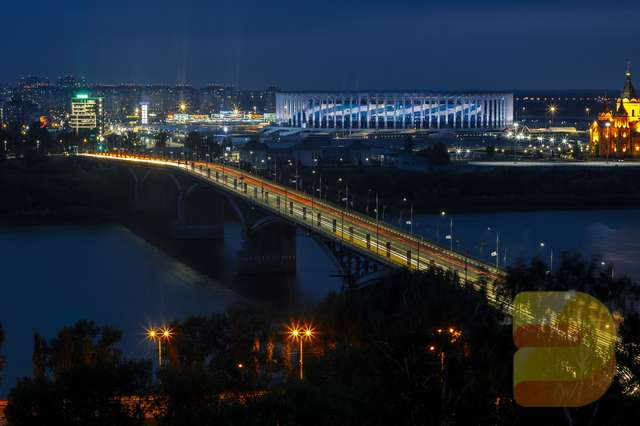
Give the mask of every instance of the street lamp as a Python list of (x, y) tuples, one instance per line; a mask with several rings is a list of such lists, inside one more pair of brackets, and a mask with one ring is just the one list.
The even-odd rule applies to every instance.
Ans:
[[(550, 247), (550, 258), (549, 271), (550, 273), (553, 269), (553, 248)], [(545, 247), (545, 243), (543, 241), (539, 244), (541, 248), (543, 248)]]
[(160, 368), (162, 364), (162, 340), (168, 341), (172, 338), (174, 333), (172, 329), (165, 326), (161, 328), (150, 328), (146, 330), (146, 335), (148, 340), (152, 341), (157, 342), (158, 348), (158, 368)]
[[(450, 249), (452, 252), (453, 248), (453, 224), (452, 217), (450, 217), (450, 233), (447, 235), (445, 235), (445, 239), (449, 240), (450, 242)], [(441, 211), (441, 215), (443, 218), (447, 214), (445, 210)]]
[[(610, 263), (609, 266), (611, 279), (614, 279), (614, 267), (613, 263)], [(601, 266), (603, 266), (603, 268), (608, 265), (607, 264), (603, 259), (601, 262)]]
[(288, 334), (290, 339), (294, 341), (298, 341), (299, 345), (299, 376), (300, 380), (303, 380), (303, 340), (311, 341), (311, 339), (315, 337), (315, 329), (311, 325), (307, 324), (302, 327), (294, 323), (288, 329)]
[(605, 126), (607, 130), (606, 142), (607, 144), (607, 163), (609, 159), (611, 145), (610, 132), (611, 122), (609, 121), (608, 120), (605, 124)]
[(553, 125), (553, 122), (556, 111), (557, 113), (557, 109), (556, 105), (552, 104), (550, 105), (549, 105), (547, 110), (551, 118), (550, 122), (550, 126)]
[[(496, 269), (500, 268), (499, 267), (499, 232), (496, 231), (496, 247), (495, 251), (491, 252), (491, 256), (494, 257), (496, 257)], [(488, 230), (491, 230), (491, 228), (488, 228)]]
[(520, 139), (519, 138), (518, 130), (519, 124), (518, 122), (514, 122), (513, 127), (514, 125), (514, 132), (515, 138), (514, 136), (512, 146), (513, 156), (513, 160), (515, 163), (516, 159), (516, 140)]
[[(413, 217), (414, 211), (413, 202), (410, 202), (410, 217), (408, 221), (405, 223), (410, 225), (410, 236), (413, 237)], [(405, 203), (409, 202), (408, 201), (406, 197), (403, 197), (403, 202)]]

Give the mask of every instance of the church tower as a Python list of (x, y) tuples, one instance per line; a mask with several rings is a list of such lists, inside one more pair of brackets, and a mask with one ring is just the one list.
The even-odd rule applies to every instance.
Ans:
[(589, 139), (591, 152), (595, 157), (614, 158), (640, 158), (640, 103), (633, 84), (630, 65), (628, 65), (625, 75), (624, 85), (619, 97), (615, 102), (614, 110), (610, 111), (607, 104), (589, 128)]

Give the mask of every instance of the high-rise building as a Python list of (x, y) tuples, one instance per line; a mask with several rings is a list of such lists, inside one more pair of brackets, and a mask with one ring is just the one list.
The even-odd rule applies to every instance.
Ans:
[(149, 123), (149, 103), (147, 102), (141, 102), (140, 105), (140, 114), (141, 124), (144, 125), (148, 125)]
[(238, 91), (237, 100), (238, 98), (238, 107), (241, 111), (253, 113), (262, 113), (264, 109), (264, 93), (260, 91), (245, 90), (243, 91)]
[(200, 90), (200, 112), (206, 114), (219, 113), (221, 110), (224, 103), (225, 90), (223, 85), (210, 85)]
[(274, 114), (276, 111), (276, 94), (281, 91), (278, 87), (274, 86), (270, 86), (265, 90), (264, 95), (264, 113), (269, 114)]
[(103, 99), (100, 97), (91, 97), (88, 92), (77, 92), (71, 101), (71, 112), (69, 124), (70, 128), (76, 131), (83, 130), (95, 130), (98, 137), (102, 135), (103, 129), (103, 117), (104, 113), (103, 106)]

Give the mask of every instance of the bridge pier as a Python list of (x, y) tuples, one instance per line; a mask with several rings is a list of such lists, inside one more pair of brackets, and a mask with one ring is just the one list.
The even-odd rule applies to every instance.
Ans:
[(172, 228), (172, 233), (175, 238), (184, 239), (224, 239), (224, 215), (225, 197), (203, 185), (197, 182), (190, 185), (186, 190), (180, 192), (177, 201), (177, 216)]
[(246, 230), (242, 248), (238, 254), (238, 272), (242, 275), (248, 275), (262, 273), (296, 273), (296, 229), (293, 225), (283, 222), (276, 218), (267, 217), (260, 220)]
[(345, 246), (339, 242), (330, 240), (318, 241), (323, 246), (338, 268), (340, 276), (344, 279), (345, 283), (348, 287), (356, 287), (372, 283), (386, 275), (388, 269), (381, 264)]
[(224, 235), (224, 197), (216, 192), (186, 176), (165, 170), (133, 167), (126, 167), (133, 179), (132, 209), (142, 224), (151, 226), (159, 230), (167, 229), (172, 237), (180, 239), (222, 239)]

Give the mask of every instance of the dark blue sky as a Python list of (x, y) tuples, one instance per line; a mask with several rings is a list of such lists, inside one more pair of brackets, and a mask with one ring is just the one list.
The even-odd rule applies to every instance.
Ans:
[(640, 13), (640, 1), (514, 0), (441, 0), (436, 2), (425, 0), (276, 0), (268, 1), (246, 0), (85, 0), (3, 1), (0, 31), (0, 82), (13, 82), (21, 75), (36, 74), (54, 78), (62, 74), (84, 75), (88, 80), (110, 83), (229, 83), (245, 88), (261, 88), (274, 83), (285, 89), (498, 89), (585, 89), (621, 86), (627, 60), (640, 75), (640, 26), (634, 23)]

